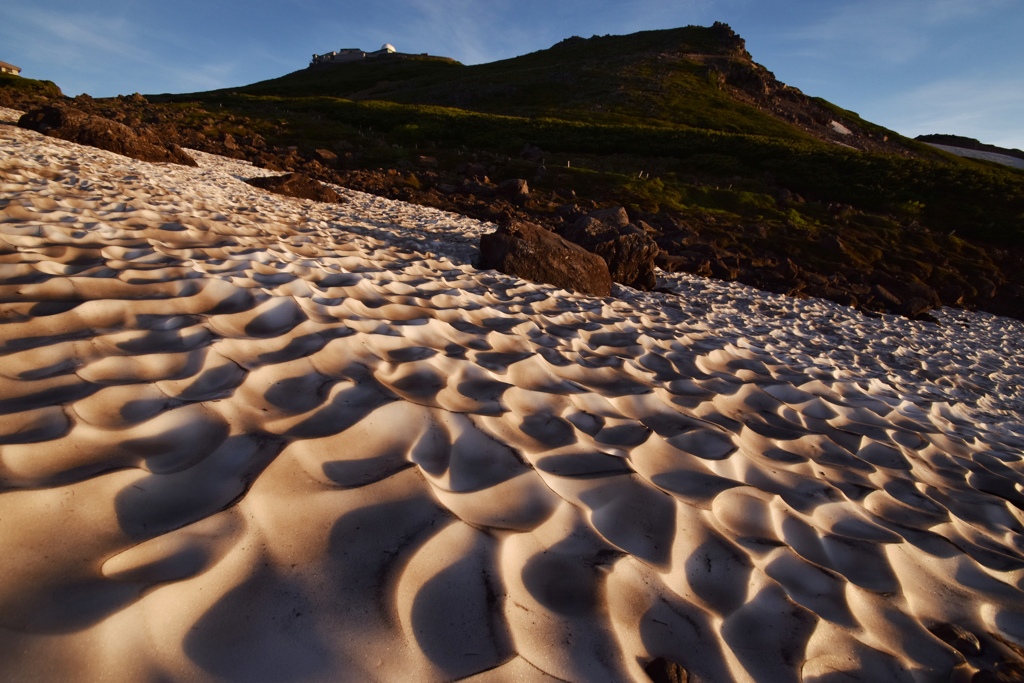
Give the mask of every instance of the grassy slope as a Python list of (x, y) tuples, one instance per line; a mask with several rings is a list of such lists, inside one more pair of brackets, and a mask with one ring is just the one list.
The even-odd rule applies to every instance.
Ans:
[(37, 80), (0, 72), (0, 105), (24, 108), (38, 101), (60, 97), (62, 93), (56, 84), (47, 80)]
[[(1006, 243), (1024, 242), (1024, 174), (940, 154), (927, 158), (865, 153), (796, 136), (791, 138), (718, 132), (699, 128), (625, 124), (479, 113), (456, 108), (377, 101), (356, 101), (325, 97), (282, 97), (216, 94), (200, 100), (257, 119), (279, 119), (286, 128), (274, 141), (311, 147), (330, 147), (336, 140), (363, 137), (380, 144), (371, 164), (395, 163), (417, 151), (443, 155), (446, 149), (461, 147), (514, 155), (528, 143), (551, 153), (549, 162), (563, 166), (568, 162), (610, 175), (604, 183), (639, 189), (636, 197), (622, 196), (624, 203), (642, 204), (649, 209), (676, 209), (701, 200), (701, 194), (693, 192), (693, 180), (761, 194), (770, 208), (780, 187), (818, 202), (849, 204), (862, 211), (891, 214), (897, 219), (916, 222), (937, 230)], [(640, 170), (659, 175), (662, 191), (626, 182)]]
[[(442, 168), (454, 168), (471, 153), (491, 160), (491, 177), (526, 176), (538, 190), (620, 203), (643, 211), (671, 211), (717, 245), (756, 257), (758, 253), (796, 254), (822, 272), (852, 264), (861, 269), (911, 274), (938, 286), (950, 279), (970, 293), (976, 276), (998, 282), (1002, 276), (985, 256), (986, 243), (1024, 249), (1024, 173), (950, 155), (896, 135), (824, 100), (813, 100), (821, 110), (874, 136), (895, 138), (895, 153), (863, 152), (819, 140), (730, 87), (707, 64), (757, 71), (729, 30), (693, 28), (564, 41), (550, 49), (490, 64), (466, 66), (445, 59), (391, 58), (301, 72), (229, 90), (150, 99), (199, 104), (209, 112), (228, 111), (248, 117), (270, 143), (331, 148), (339, 139), (356, 144), (355, 167), (388, 166), (426, 154), (438, 157)], [(545, 150), (546, 171), (517, 159), (526, 144)], [(842, 237), (843, 254), (820, 246), (829, 234)], [(797, 202), (778, 199), (797, 194)]]
[(719, 37), (710, 28), (688, 28), (563, 41), (552, 48), (493, 63), (469, 66), (440, 58), (386, 58), (315, 70), (306, 70), (232, 90), (239, 93), (293, 97), (316, 95), (356, 100), (379, 100), (410, 104), (437, 105), (493, 114), (550, 118), (597, 123), (673, 127), (686, 126), (726, 132), (798, 139), (806, 136), (797, 129), (734, 98), (717, 86), (699, 63), (685, 58), (688, 53), (727, 56)]

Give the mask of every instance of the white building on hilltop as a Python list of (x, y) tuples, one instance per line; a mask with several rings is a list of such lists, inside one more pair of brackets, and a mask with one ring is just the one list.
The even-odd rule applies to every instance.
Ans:
[[(20, 75), (21, 68), (11, 64), (1, 61), (0, 62), (0, 73), (6, 73), (14, 75)], [(390, 47), (393, 52), (394, 48), (389, 45), (384, 46), (386, 47)]]
[(374, 58), (391, 54), (397, 54), (397, 50), (393, 45), (386, 43), (379, 50), (371, 52), (365, 52), (358, 48), (345, 48), (323, 54), (314, 54), (310, 63), (311, 66), (352, 62), (370, 58)]

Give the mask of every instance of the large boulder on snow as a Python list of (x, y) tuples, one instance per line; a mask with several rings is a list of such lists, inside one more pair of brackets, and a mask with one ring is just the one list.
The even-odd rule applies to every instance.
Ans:
[(661, 249), (643, 230), (629, 222), (624, 209), (612, 209), (594, 212), (581, 218), (562, 233), (565, 238), (600, 256), (606, 261), (613, 281), (642, 290), (652, 290), (656, 284), (655, 259)]
[(330, 187), (303, 174), (297, 173), (290, 173), (285, 175), (250, 178), (244, 181), (248, 184), (281, 195), (327, 203), (346, 203), (345, 199)]
[(542, 282), (586, 294), (601, 296), (610, 296), (612, 282), (607, 264), (601, 257), (539, 226), (527, 222), (513, 221), (500, 227), (496, 232), (483, 235), (480, 241), (480, 268), (491, 268), (532, 281)]

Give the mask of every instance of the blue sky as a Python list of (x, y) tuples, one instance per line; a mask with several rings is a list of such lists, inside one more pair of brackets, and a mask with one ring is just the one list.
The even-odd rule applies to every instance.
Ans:
[(447, 55), (468, 64), (492, 61), (546, 48), (565, 37), (613, 34), (725, 21), (745, 38), (751, 55), (784, 82), (856, 112), (867, 119), (909, 135), (938, 132), (966, 135), (989, 143), (1024, 149), (1024, 2), (1017, 0), (620, 0), (398, 0), (252, 0), (245, 2), (206, 0), (6, 0), (0, 4), (0, 59), (22, 67), (24, 76), (53, 80), (70, 96), (85, 92), (97, 97), (133, 93), (187, 92), (251, 83), (305, 67), (312, 53), (347, 47), (375, 49), (387, 41), (402, 51)]

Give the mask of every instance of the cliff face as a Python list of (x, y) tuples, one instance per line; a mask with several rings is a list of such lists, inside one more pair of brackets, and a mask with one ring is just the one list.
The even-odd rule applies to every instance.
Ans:
[(737, 100), (751, 105), (763, 112), (795, 126), (818, 139), (863, 150), (908, 154), (906, 147), (890, 137), (889, 132), (877, 126), (867, 125), (857, 117), (822, 100), (807, 96), (801, 91), (778, 80), (772, 72), (755, 61), (746, 48), (745, 41), (726, 24), (717, 21), (711, 28), (721, 48), (713, 53), (687, 53), (684, 57), (702, 65), (709, 79), (719, 88)]

